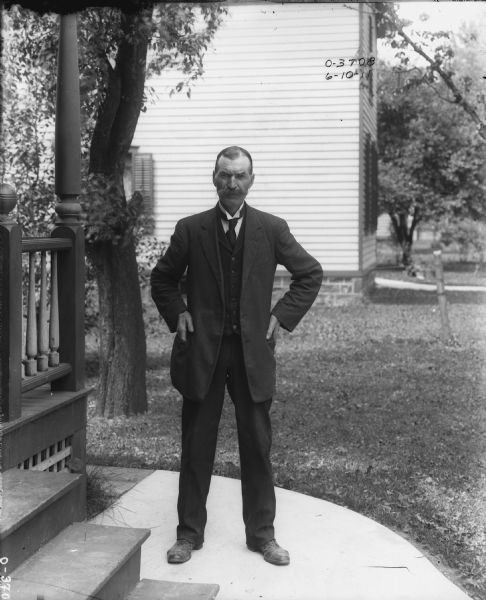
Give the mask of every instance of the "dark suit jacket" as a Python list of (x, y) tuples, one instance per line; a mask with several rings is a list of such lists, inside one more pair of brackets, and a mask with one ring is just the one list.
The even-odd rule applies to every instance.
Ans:
[[(186, 398), (202, 401), (206, 396), (217, 361), (224, 325), (224, 302), (223, 281), (217, 231), (218, 208), (213, 209), (182, 219), (177, 224), (168, 248), (151, 273), (152, 298), (172, 333), (176, 331), (179, 314), (187, 309), (192, 314), (194, 329), (185, 342), (175, 336), (171, 359), (171, 377), (174, 387)], [(271, 311), (285, 329), (292, 331), (312, 304), (319, 290), (322, 278), (322, 267), (294, 238), (284, 220), (247, 205), (245, 231), (240, 312), (241, 339), (249, 387), (254, 402), (269, 400), (275, 392), (275, 369), (274, 344), (265, 339)], [(271, 310), (272, 288), (277, 263), (283, 265), (292, 275), (289, 289)], [(179, 282), (187, 267), (187, 305), (180, 292)]]

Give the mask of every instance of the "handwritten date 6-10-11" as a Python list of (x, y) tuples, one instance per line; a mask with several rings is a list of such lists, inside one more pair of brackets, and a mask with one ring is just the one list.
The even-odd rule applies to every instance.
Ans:
[(370, 79), (371, 69), (366, 72), (363, 70), (359, 71), (357, 69), (353, 71), (344, 71), (336, 73), (331, 73), (329, 72), (325, 73), (325, 79), (330, 80), (335, 78), (340, 79), (351, 79), (354, 77), (358, 77), (361, 79)]

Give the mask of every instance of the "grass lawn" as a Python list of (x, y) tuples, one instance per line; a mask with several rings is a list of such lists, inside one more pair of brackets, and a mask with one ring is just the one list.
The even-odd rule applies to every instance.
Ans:
[[(394, 529), (423, 549), (437, 566), (478, 599), (486, 599), (486, 366), (486, 304), (470, 296), (455, 296), (449, 306), (451, 326), (455, 336), (453, 342), (445, 346), (439, 339), (439, 315), (431, 294), (376, 292), (371, 301), (357, 301), (348, 307), (315, 306), (292, 334), (281, 332), (277, 348), (278, 390), (272, 406), (274, 468), (276, 485), (322, 498), (358, 511)], [(149, 307), (147, 318), (149, 360), (147, 376), (150, 409), (147, 415), (106, 420), (94, 416), (92, 399), (88, 429), (88, 460), (92, 463), (178, 470), (181, 400), (170, 385), (168, 369), (172, 336)], [(229, 399), (223, 411), (215, 470), (216, 474), (239, 477), (238, 454), (233, 410)]]

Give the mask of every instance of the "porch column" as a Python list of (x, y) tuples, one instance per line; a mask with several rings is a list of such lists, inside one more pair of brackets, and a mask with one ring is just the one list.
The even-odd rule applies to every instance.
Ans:
[(77, 17), (75, 13), (60, 16), (60, 36), (58, 58), (56, 120), (55, 137), (55, 190), (60, 200), (55, 209), (58, 216), (56, 227), (52, 232), (52, 237), (62, 237), (71, 239), (73, 244), (71, 251), (59, 253), (57, 266), (58, 278), (60, 340), (59, 341), (60, 361), (70, 363), (73, 371), (64, 378), (55, 381), (52, 385), (53, 389), (75, 391), (81, 390), (84, 386), (84, 265), (85, 255), (83, 227), (80, 221), (81, 209), (78, 199), (80, 192), (81, 173), (80, 130), (80, 104), (77, 38)]
[(21, 245), (21, 229), (15, 220), (11, 218), (9, 214), (16, 206), (17, 198), (15, 191), (10, 185), (2, 184), (0, 188), (0, 353), (0, 396), (1, 400), (0, 413), (0, 421), (11, 421), (20, 417), (21, 411), (22, 308), (22, 278)]

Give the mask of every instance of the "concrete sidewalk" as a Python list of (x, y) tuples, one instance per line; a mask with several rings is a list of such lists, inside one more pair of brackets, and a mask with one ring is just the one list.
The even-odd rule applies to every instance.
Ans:
[(241, 493), (239, 480), (213, 476), (208, 502), (208, 519), (204, 548), (194, 552), (191, 561), (181, 565), (168, 565), (165, 554), (175, 540), (178, 473), (155, 470), (125, 493), (114, 506), (95, 518), (93, 522), (108, 525), (151, 528), (151, 535), (142, 548), (141, 577), (181, 582), (216, 583), (221, 585), (217, 600), (463, 600), (470, 598), (439, 572), (423, 554), (402, 538), (379, 524), (352, 511), (312, 497), (276, 488), (277, 502), (276, 537), (280, 544), (290, 551), (291, 566), (277, 567), (266, 563), (260, 554), (247, 551), (241, 514)]

